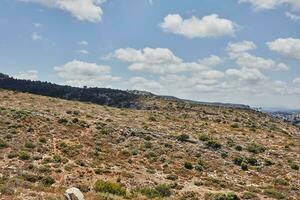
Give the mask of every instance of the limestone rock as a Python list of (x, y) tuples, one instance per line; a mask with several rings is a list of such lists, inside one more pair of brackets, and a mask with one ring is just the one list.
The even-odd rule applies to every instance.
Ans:
[(70, 188), (66, 190), (65, 194), (66, 200), (84, 200), (84, 196), (81, 191), (77, 188)]

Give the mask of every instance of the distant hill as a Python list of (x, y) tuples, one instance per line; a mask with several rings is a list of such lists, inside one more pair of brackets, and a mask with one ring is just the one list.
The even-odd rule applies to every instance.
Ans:
[(113, 89), (103, 88), (81, 88), (68, 86), (64, 86), (51, 83), (38, 81), (22, 80), (16, 79), (0, 73), (0, 88), (4, 89), (35, 94), (46, 96), (59, 98), (69, 100), (73, 100), (87, 102), (96, 103), (96, 104), (112, 106), (117, 107), (128, 108), (132, 107), (136, 108), (139, 106), (137, 101), (138, 95), (125, 91)]
[(182, 99), (172, 96), (164, 96), (156, 95), (152, 93), (144, 91), (132, 90), (123, 91), (121, 90), (105, 88), (86, 88), (88, 87), (81, 88), (68, 86), (64, 86), (46, 82), (16, 79), (7, 75), (0, 73), (0, 88), (5, 89), (22, 92), (24, 92), (58, 98), (69, 100), (74, 100), (78, 101), (96, 103), (96, 104), (112, 106), (122, 108), (135, 108), (140, 109), (144, 107), (139, 100), (140, 97), (145, 98), (157, 98), (166, 100), (177, 101), (184, 103), (211, 106), (234, 108), (249, 109), (251, 107), (247, 105), (237, 104), (220, 103), (208, 102), (202, 102)]

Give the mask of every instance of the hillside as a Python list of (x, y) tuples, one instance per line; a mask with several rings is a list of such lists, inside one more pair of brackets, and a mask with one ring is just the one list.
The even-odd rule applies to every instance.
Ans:
[(149, 92), (133, 90), (125, 91), (115, 89), (105, 88), (91, 88), (85, 87), (83, 88), (67, 86), (59, 85), (47, 82), (26, 80), (16, 79), (5, 74), (0, 73), (0, 88), (15, 91), (47, 96), (69, 100), (74, 100), (78, 101), (95, 103), (101, 105), (105, 105), (122, 108), (146, 109), (143, 104), (140, 104), (139, 99), (141, 97), (148, 97), (157, 98), (165, 100), (179, 101), (184, 103), (188, 103), (204, 105), (208, 105), (225, 107), (238, 108), (250, 109), (250, 107), (246, 105), (236, 104), (216, 103), (200, 102), (180, 99), (176, 97), (170, 96), (161, 96), (153, 94)]
[(41, 96), (4, 90), (0, 90), (0, 199), (15, 200), (64, 199), (63, 194), (67, 188), (78, 187), (88, 200), (129, 199), (149, 199), (158, 198), (190, 200), (201, 199), (209, 200), (260, 199), (281, 199), (298, 200), (300, 195), (300, 130), (296, 127), (262, 113), (247, 109), (238, 109), (191, 104), (178, 101), (159, 98), (140, 97), (135, 100), (138, 104), (151, 109), (126, 109)]

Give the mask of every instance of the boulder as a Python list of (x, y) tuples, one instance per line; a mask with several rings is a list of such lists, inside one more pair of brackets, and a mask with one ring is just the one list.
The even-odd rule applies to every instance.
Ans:
[(65, 194), (66, 200), (84, 200), (84, 196), (81, 191), (77, 188), (70, 188), (66, 190)]

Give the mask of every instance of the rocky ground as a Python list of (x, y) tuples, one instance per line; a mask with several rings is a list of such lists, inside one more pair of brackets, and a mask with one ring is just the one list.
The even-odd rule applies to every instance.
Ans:
[(87, 200), (124, 199), (200, 199), (215, 200), (254, 199), (284, 199), (295, 200), (300, 199), (300, 130), (296, 127), (253, 110), (225, 108), (187, 104), (153, 98), (145, 98), (140, 100), (147, 110), (121, 109), (92, 104), (68, 101), (22, 93), (0, 90), (0, 199), (15, 200), (64, 199), (63, 195), (66, 189), (73, 187), (79, 188)]

